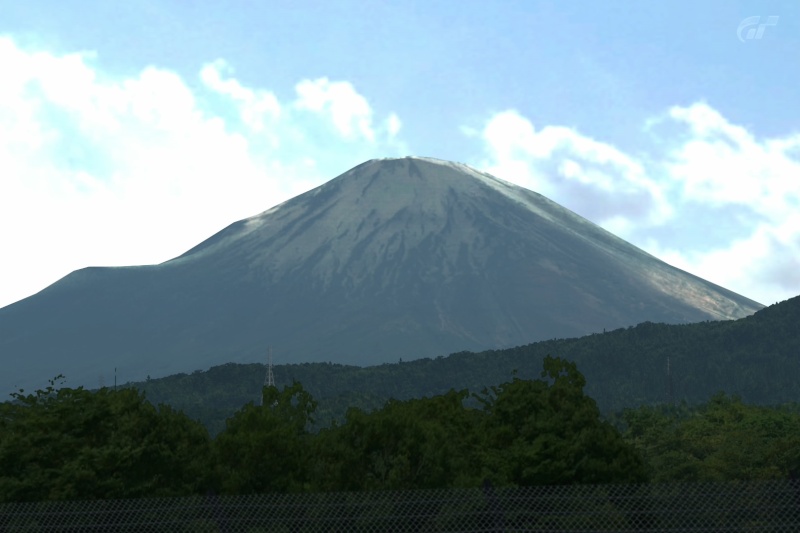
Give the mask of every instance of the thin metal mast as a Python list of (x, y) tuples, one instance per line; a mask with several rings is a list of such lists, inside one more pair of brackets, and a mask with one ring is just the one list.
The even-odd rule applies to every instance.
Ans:
[[(268, 356), (267, 371), (264, 382), (264, 387), (274, 387), (275, 385), (273, 373), (272, 360), (272, 348), (270, 347), (268, 351)], [(263, 406), (263, 388), (262, 390), (259, 405)]]
[(267, 374), (265, 380), (265, 386), (274, 387), (275, 385), (273, 373), (272, 356), (272, 347), (270, 347), (268, 354), (268, 365)]

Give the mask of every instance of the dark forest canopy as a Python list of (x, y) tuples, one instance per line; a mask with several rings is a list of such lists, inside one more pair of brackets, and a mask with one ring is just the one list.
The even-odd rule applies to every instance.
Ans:
[(721, 393), (699, 407), (665, 405), (624, 410), (614, 424), (602, 418), (594, 401), (584, 393), (586, 381), (574, 363), (547, 356), (538, 379), (515, 379), (473, 395), (465, 390), (403, 401), (391, 400), (375, 411), (349, 408), (343, 422), (312, 432), (318, 402), (297, 382), (282, 388), (264, 386), (261, 400), (248, 403), (227, 420), (225, 427), (213, 440), (200, 423), (166, 406), (153, 407), (137, 389), (91, 391), (53, 387), (29, 395), (15, 394), (14, 401), (0, 404), (0, 502), (153, 497), (212, 493), (225, 494), (281, 493), (492, 486), (508, 486), (774, 479), (797, 475), (800, 467), (800, 411), (753, 406)]
[[(800, 296), (739, 320), (676, 325), (644, 323), (637, 326), (574, 339), (557, 339), (513, 348), (475, 353), (464, 352), (431, 359), (421, 359), (369, 367), (358, 367), (327, 363), (315, 363), (274, 366), (277, 385), (287, 385), (298, 380), (319, 401), (318, 418), (322, 426), (334, 419), (341, 420), (348, 406), (357, 406), (368, 410), (380, 407), (390, 398), (401, 400), (446, 393), (450, 389), (475, 391), (507, 381), (514, 371), (519, 378), (536, 377), (546, 356), (550, 354), (575, 362), (587, 379), (587, 394), (596, 400), (602, 412), (609, 413), (623, 409), (672, 401), (694, 404), (706, 401), (719, 391), (738, 396), (749, 403), (772, 405), (800, 401)], [(266, 372), (264, 364), (227, 364), (191, 374), (180, 374), (136, 384), (155, 403), (167, 403), (204, 422), (213, 435), (221, 430), (226, 419), (244, 404), (258, 397)]]
[(155, 408), (135, 389), (89, 391), (51, 386), (34, 394), (17, 393), (13, 402), (0, 403), (0, 501), (20, 501), (174, 496), (212, 491), (223, 494), (428, 488), (477, 486), (487, 481), (497, 486), (518, 486), (587, 483), (640, 482), (646, 480), (645, 465), (635, 450), (609, 422), (603, 421), (594, 401), (583, 393), (585, 380), (573, 363), (547, 357), (539, 380), (514, 380), (476, 395), (477, 408), (466, 405), (467, 391), (405, 401), (392, 401), (372, 412), (349, 408), (345, 421), (315, 433), (310, 431), (317, 403), (299, 382), (283, 388), (265, 387), (261, 401), (248, 403), (227, 420), (225, 428), (213, 441), (200, 423), (165, 406)]

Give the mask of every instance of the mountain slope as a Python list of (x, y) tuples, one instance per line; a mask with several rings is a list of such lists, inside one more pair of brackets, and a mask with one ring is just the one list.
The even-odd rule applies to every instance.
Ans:
[(159, 265), (117, 268), (89, 268), (76, 271), (38, 294), (0, 310), (0, 362), (12, 371), (0, 378), (0, 389), (39, 382), (63, 372), (72, 384), (110, 383), (114, 367), (126, 381), (233, 362), (260, 362), (268, 344), (285, 360), (371, 364), (471, 350), (506, 347), (556, 337), (570, 337), (648, 321), (674, 323), (743, 317), (763, 306), (668, 265), (540, 195), (458, 164), (419, 157), (368, 161), (321, 186), (248, 219), (236, 222), (177, 258)]

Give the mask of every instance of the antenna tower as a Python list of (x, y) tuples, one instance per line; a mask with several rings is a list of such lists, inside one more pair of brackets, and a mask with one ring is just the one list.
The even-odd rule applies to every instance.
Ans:
[(270, 346), (268, 354), (268, 363), (267, 374), (265, 378), (265, 386), (274, 387), (275, 385), (273, 373), (272, 354), (272, 349)]
[[(264, 387), (274, 387), (275, 385), (273, 373), (272, 356), (272, 348), (270, 347), (268, 351), (268, 356), (267, 371), (264, 382)], [(262, 391), (260, 403), (263, 407), (263, 391)]]

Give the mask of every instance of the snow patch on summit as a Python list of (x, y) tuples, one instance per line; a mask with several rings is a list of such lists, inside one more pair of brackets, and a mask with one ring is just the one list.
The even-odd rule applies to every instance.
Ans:
[(415, 159), (438, 165), (447, 167), (459, 173), (471, 176), (487, 186), (509, 198), (523, 205), (540, 216), (551, 221), (555, 220), (553, 216), (546, 210), (542, 209), (540, 204), (545, 201), (543, 196), (501, 179), (487, 173), (475, 169), (465, 164), (456, 162), (448, 161), (427, 157), (412, 157), (409, 159)]

